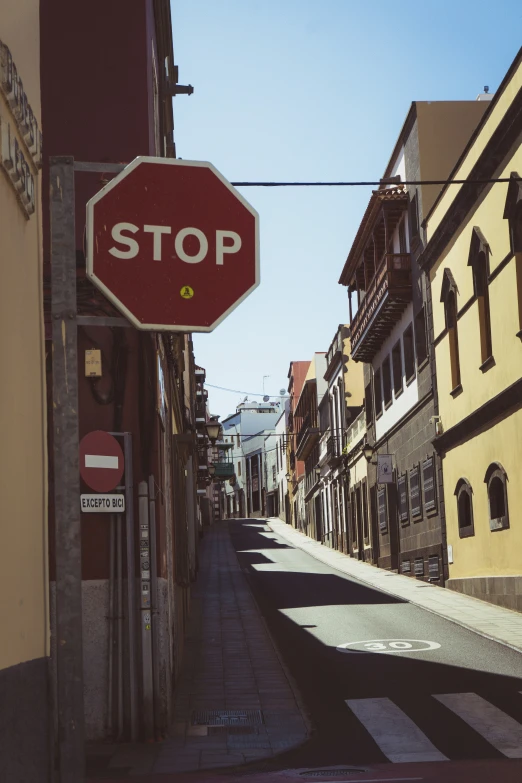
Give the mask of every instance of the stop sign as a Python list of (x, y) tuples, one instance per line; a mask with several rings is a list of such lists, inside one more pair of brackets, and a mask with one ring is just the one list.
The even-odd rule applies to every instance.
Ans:
[(259, 236), (257, 212), (210, 163), (139, 156), (87, 203), (87, 276), (138, 329), (210, 332), (259, 285)]

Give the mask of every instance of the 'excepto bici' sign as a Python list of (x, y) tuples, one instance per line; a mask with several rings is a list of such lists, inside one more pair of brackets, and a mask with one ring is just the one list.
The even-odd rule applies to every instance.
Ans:
[(125, 511), (125, 495), (114, 493), (112, 494), (82, 494), (80, 497), (81, 507), (81, 511), (87, 513), (120, 513)]

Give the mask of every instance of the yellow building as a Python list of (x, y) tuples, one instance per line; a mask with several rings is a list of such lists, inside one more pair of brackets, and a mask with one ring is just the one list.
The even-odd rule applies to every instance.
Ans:
[(0, 450), (0, 529), (4, 547), (0, 577), (0, 725), (1, 779), (7, 781), (43, 781), (49, 779), (48, 698), (49, 615), (48, 611), (45, 381), (43, 319), (41, 207), (41, 181), (39, 0), (0, 3), (0, 364), (2, 381), (0, 387), (1, 435)]
[[(439, 433), (434, 442), (442, 458), (449, 569), (448, 587), (522, 612), (522, 483), (519, 476), (522, 463), (522, 182), (519, 178), (522, 173), (522, 49), (515, 60), (452, 173), (452, 179), (475, 182), (445, 186), (426, 220), (427, 245), (420, 262), (429, 275), (438, 396)], [(483, 182), (506, 178), (509, 182)]]

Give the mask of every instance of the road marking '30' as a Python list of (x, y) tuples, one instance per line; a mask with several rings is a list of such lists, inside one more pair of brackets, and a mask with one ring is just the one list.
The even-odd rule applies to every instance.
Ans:
[(337, 646), (337, 651), (342, 653), (357, 652), (384, 653), (404, 654), (416, 652), (425, 652), (438, 649), (442, 646), (436, 642), (423, 640), (403, 639), (379, 639), (377, 640), (370, 640), (358, 641), (347, 643)]

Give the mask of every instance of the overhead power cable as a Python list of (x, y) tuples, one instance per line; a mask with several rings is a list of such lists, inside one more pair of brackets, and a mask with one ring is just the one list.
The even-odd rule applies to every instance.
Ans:
[(240, 394), (244, 394), (250, 396), (258, 396), (262, 397), (266, 396), (273, 397), (281, 397), (286, 395), (286, 391), (284, 395), (277, 394), (275, 395), (269, 395), (265, 393), (255, 393), (247, 392), (239, 390), (231, 389), (223, 387), (208, 383), (207, 384), (206, 380), (204, 385), (213, 388), (229, 392)]
[(512, 177), (507, 178), (474, 179), (412, 180), (403, 181), (391, 180), (365, 181), (311, 181), (307, 182), (289, 181), (243, 181), (230, 183), (235, 187), (340, 187), (373, 186), (393, 185), (397, 186), (406, 185), (414, 186), (433, 185), (458, 185), (473, 184), (471, 185), (502, 183), (508, 183), (514, 180), (521, 182), (522, 178)]

